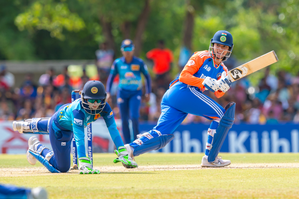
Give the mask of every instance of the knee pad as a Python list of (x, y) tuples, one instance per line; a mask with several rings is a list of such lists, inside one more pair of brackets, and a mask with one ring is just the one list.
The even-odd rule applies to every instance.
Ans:
[(235, 111), (235, 104), (236, 103), (232, 102), (225, 107), (225, 111), (226, 110), (224, 115), (220, 121), (219, 125), (214, 136), (213, 145), (208, 157), (208, 162), (213, 162), (218, 155), (220, 150), (227, 135), (229, 130), (232, 126), (234, 121)]
[[(144, 153), (149, 152), (153, 150), (158, 150), (162, 148), (168, 144), (174, 137), (174, 135), (172, 134), (166, 134), (168, 135), (163, 135), (156, 137), (150, 139), (145, 142), (143, 142), (139, 139), (141, 138), (135, 140), (134, 142), (130, 144), (134, 149), (133, 154), (135, 156), (137, 156)], [(133, 145), (135, 146), (132, 146)]]
[(58, 131), (55, 135), (56, 139), (62, 142), (66, 142), (71, 141), (72, 137), (72, 133), (74, 132), (70, 131), (60, 130), (62, 131)]

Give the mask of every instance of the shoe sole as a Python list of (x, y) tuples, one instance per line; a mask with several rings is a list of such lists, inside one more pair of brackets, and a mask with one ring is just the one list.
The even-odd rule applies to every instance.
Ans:
[(202, 165), (201, 163), (201, 167), (213, 167), (211, 168), (223, 167), (228, 166), (232, 163), (230, 163), (226, 165), (210, 165), (212, 166)]
[(29, 150), (27, 150), (27, 161), (30, 163), (28, 164), (35, 165), (37, 160), (34, 156), (29, 153)]
[(125, 168), (129, 169), (133, 169), (138, 167), (139, 166), (133, 167), (135, 166), (129, 166), (123, 163), (122, 163)]

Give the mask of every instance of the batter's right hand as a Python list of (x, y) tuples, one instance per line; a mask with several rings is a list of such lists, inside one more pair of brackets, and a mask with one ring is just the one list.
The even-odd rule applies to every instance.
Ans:
[(219, 85), (217, 80), (210, 77), (206, 77), (203, 82), (203, 84), (205, 87), (206, 88), (211, 91), (214, 92), (219, 90)]

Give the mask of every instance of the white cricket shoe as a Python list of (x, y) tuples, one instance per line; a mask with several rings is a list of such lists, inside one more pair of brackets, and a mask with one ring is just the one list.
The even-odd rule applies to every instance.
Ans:
[(33, 155), (29, 153), (29, 150), (30, 149), (32, 151), (37, 151), (37, 147), (40, 143), (38, 139), (36, 138), (38, 137), (33, 136), (29, 138), (28, 143), (28, 144), (29, 149), (27, 150), (27, 158), (28, 162), (32, 165), (35, 165), (37, 160)]
[(130, 159), (134, 160), (135, 161), (133, 154), (133, 150), (131, 146), (128, 144), (124, 145), (124, 146), (126, 149), (128, 153)]
[(29, 122), (21, 121), (13, 121), (13, 129), (14, 131), (18, 131), (19, 133), (23, 133), (24, 130), (30, 130), (30, 124)]
[(134, 166), (132, 165), (130, 166), (123, 163), (122, 163), (124, 167), (130, 169), (138, 167), (137, 163), (136, 163), (133, 155), (133, 151), (132, 147), (128, 144), (124, 145), (124, 146), (126, 149), (128, 153), (128, 160), (133, 164), (134, 164)]
[(201, 166), (204, 167), (222, 167), (227, 166), (231, 164), (231, 161), (229, 160), (224, 160), (220, 157), (216, 157), (215, 161), (211, 162), (208, 162), (208, 156), (204, 155), (206, 156), (203, 156)]

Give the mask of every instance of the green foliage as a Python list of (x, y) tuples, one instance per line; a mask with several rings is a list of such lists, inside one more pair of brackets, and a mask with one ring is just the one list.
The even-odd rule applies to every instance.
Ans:
[(47, 0), (45, 1), (36, 1), (30, 6), (26, 12), (20, 14), (16, 17), (15, 22), (19, 29), (19, 30), (23, 31), (25, 29), (32, 31), (36, 29), (39, 30), (48, 30), (51, 34), (52, 37), (55, 37), (61, 40), (65, 38), (62, 32), (64, 28), (69, 31), (79, 31), (85, 27), (84, 21), (76, 14), (70, 12), (66, 3), (61, 2), (57, 3), (52, 0)]
[[(145, 58), (145, 53), (156, 46), (157, 40), (164, 39), (167, 47), (174, 52), (175, 60), (178, 59), (182, 38), (186, 9), (192, 9), (195, 17), (195, 24), (193, 38), (193, 51), (208, 49), (211, 37), (217, 30), (226, 29), (234, 35), (234, 47), (233, 54), (237, 59), (239, 63), (243, 63), (272, 50), (276, 51), (280, 61), (271, 67), (272, 72), (283, 69), (295, 74), (299, 72), (299, 67), (296, 67), (299, 57), (299, 20), (297, 11), (299, 7), (298, 2), (293, 0), (282, 1), (278, 0), (236, 0), (222, 1), (218, 0), (212, 1), (205, 0), (201, 1), (193, 0), (150, 0), (150, 14), (143, 37), (141, 57)], [(98, 43), (105, 41), (99, 17), (103, 17), (112, 24), (112, 32), (117, 50), (123, 38), (121, 29), (124, 22), (129, 22), (131, 26), (131, 40), (135, 37), (137, 22), (144, 5), (144, 1), (134, 0), (130, 1), (122, 0), (115, 1), (93, 0), (25, 0), (0, 1), (0, 9), (1, 17), (0, 24), (2, 28), (0, 35), (0, 59), (22, 60), (37, 59), (94, 59), (94, 52), (98, 47)], [(121, 55), (118, 50), (116, 55)]]
[(19, 32), (14, 23), (14, 19), (22, 10), (22, 6), (19, 2), (15, 0), (9, 1), (0, 1), (0, 15), (1, 13), (0, 25), (1, 29), (0, 34), (0, 59), (5, 60), (33, 60), (37, 58), (34, 54), (34, 46), (30, 40), (30, 36), (29, 36), (28, 32)]

